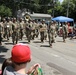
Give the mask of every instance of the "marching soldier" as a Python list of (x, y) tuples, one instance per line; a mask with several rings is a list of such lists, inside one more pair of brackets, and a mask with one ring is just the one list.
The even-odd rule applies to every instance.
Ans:
[(7, 29), (6, 27), (7, 31), (7, 34), (6, 32), (7, 38), (8, 41), (10, 36), (11, 36), (12, 24), (10, 21), (10, 19), (8, 17), (6, 24)]
[(44, 24), (45, 21), (43, 19), (42, 24), (39, 25), (40, 29), (40, 31), (41, 41), (43, 44), (44, 40), (44, 39), (46, 35), (45, 35), (47, 28), (45, 22)]
[(56, 27), (55, 22), (52, 22), (51, 26), (50, 27), (52, 38), (52, 43), (55, 43), (55, 39), (56, 33)]
[(62, 32), (63, 42), (65, 42), (66, 37), (67, 39), (68, 33), (68, 26), (66, 22), (64, 24), (63, 22), (62, 29), (63, 34)]
[(52, 47), (52, 43), (56, 42), (55, 41), (55, 35), (56, 27), (54, 23), (55, 22), (50, 22), (48, 26), (48, 33), (49, 43), (50, 47)]
[(3, 30), (3, 26), (0, 21), (0, 45), (2, 45), (2, 38)]
[(2, 22), (3, 28), (3, 38), (6, 38), (7, 36), (7, 26), (5, 18), (4, 18)]
[(27, 22), (29, 21), (26, 21), (26, 35), (28, 42), (29, 43), (30, 43), (31, 37), (31, 35), (32, 25), (31, 21)]
[(19, 33), (19, 38), (22, 40), (24, 33), (24, 21), (23, 23), (22, 18), (20, 18), (19, 23), (20, 30)]
[(33, 41), (35, 37), (35, 30), (36, 24), (34, 20), (32, 22), (32, 30), (31, 34)]
[(39, 23), (38, 25), (37, 21), (35, 21), (35, 36), (38, 37), (39, 33)]
[(13, 19), (12, 30), (12, 41), (14, 45), (16, 43), (17, 45), (19, 34), (19, 27), (17, 21), (16, 23), (16, 18)]

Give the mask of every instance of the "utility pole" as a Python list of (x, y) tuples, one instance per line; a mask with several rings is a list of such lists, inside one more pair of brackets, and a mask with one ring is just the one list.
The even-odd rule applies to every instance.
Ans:
[(53, 16), (54, 18), (55, 6), (56, 0), (53, 0)]
[(69, 8), (70, 0), (68, 0), (67, 5), (68, 3), (67, 10), (67, 18), (69, 15)]

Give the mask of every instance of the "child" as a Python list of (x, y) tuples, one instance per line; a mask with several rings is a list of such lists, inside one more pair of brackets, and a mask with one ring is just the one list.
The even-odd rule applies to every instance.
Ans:
[[(38, 68), (38, 64), (35, 65), (30, 68), (28, 72), (26, 70), (27, 63), (31, 61), (31, 51), (28, 45), (22, 44), (16, 44), (12, 49), (11, 56), (12, 54), (11, 58), (13, 65), (14, 66), (7, 66), (4, 71), (3, 74), (4, 75), (30, 75), (28, 74), (32, 73), (32, 70), (33, 72), (36, 68), (37, 66)], [(36, 75), (37, 75), (37, 73), (33, 74)]]

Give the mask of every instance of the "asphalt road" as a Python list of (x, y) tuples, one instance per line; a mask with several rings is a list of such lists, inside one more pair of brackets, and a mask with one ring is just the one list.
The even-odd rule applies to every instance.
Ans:
[[(61, 37), (57, 37), (56, 39), (56, 43), (54, 43), (52, 48), (49, 47), (48, 41), (47, 39), (44, 43), (40, 43), (40, 40), (36, 38), (34, 41), (33, 39), (29, 45), (31, 49), (32, 53), (32, 61), (27, 65), (29, 65), (28, 68), (34, 64), (36, 63), (40, 63), (42, 67), (44, 75), (76, 75), (76, 39), (71, 40), (67, 39), (66, 38), (66, 43), (64, 43), (63, 44), (62, 39)], [(9, 42), (8, 43), (5, 39), (3, 42), (3, 46), (0, 46), (0, 68), (1, 66), (1, 65), (5, 58), (7, 58), (11, 56), (11, 49), (13, 45), (12, 44), (11, 37)], [(24, 43), (28, 44), (26, 38), (24, 37), (22, 41), (19, 41), (19, 43)]]

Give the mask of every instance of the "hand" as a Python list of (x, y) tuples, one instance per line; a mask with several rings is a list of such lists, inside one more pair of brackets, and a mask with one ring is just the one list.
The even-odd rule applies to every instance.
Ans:
[(39, 74), (37, 72), (37, 68), (40, 67), (40, 63), (39, 65), (38, 63), (34, 65), (28, 70), (27, 74), (35, 73), (33, 74), (35, 75)]

